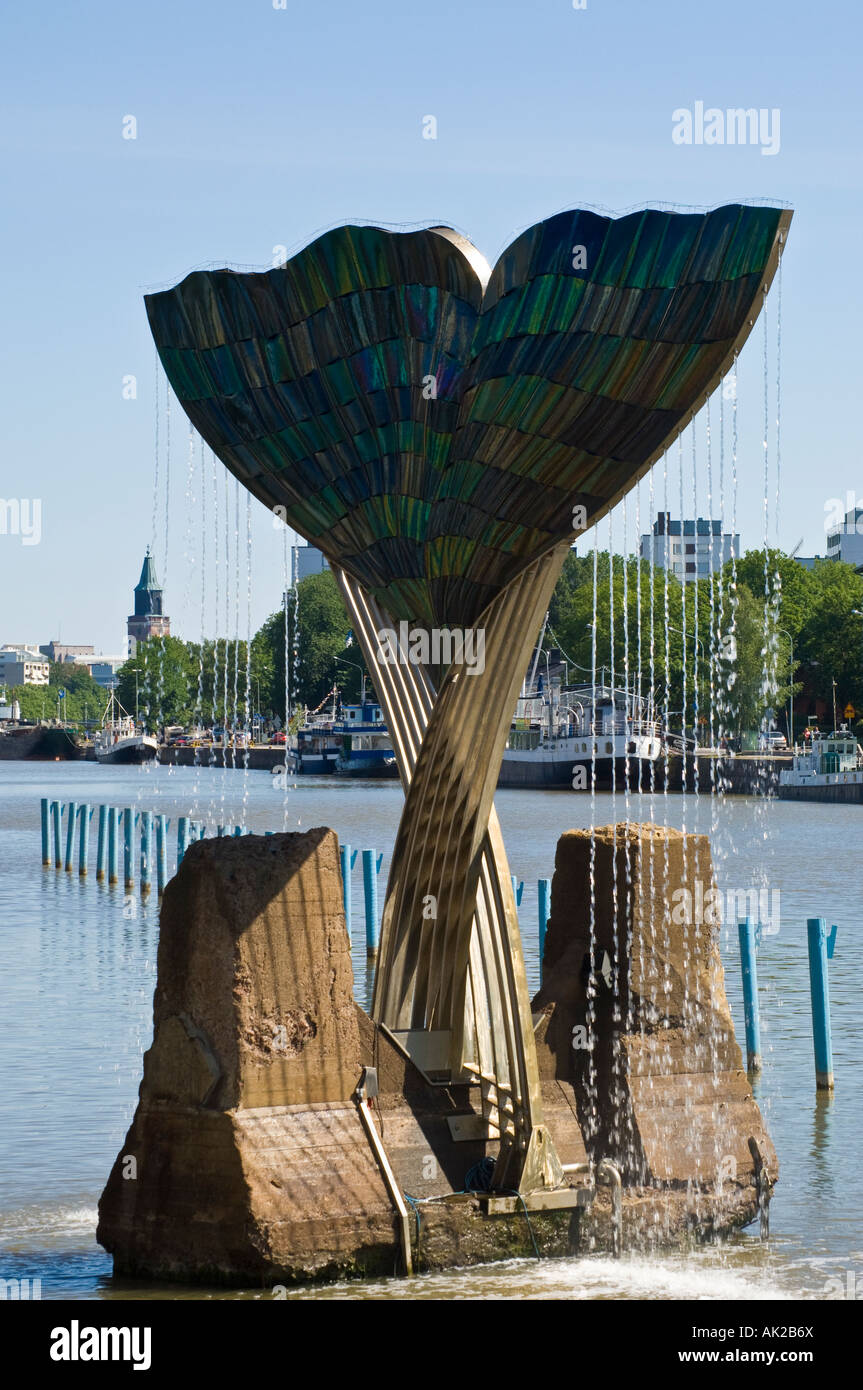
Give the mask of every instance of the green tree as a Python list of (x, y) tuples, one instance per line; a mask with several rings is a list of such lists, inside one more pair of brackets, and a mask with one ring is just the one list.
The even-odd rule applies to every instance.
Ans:
[[(91, 676), (88, 668), (70, 663), (50, 663), (48, 686), (23, 685), (8, 690), (8, 700), (18, 699), (23, 720), (55, 719), (58, 715), (66, 723), (83, 727), (85, 723), (94, 724), (100, 721), (109, 695)], [(58, 701), (59, 689), (65, 690), (65, 697)]]
[[(763, 552), (748, 564), (743, 574), (756, 589), (754, 594), (745, 582), (735, 582), (733, 565), (684, 585), (675, 575), (632, 557), (626, 559), (603, 552), (596, 556), (596, 593), (594, 597), (593, 556), (568, 556), (549, 607), (549, 642), (558, 642), (571, 666), (568, 678), (576, 683), (591, 681), (593, 669), (593, 617), (596, 612), (596, 678), (610, 681), (613, 664), (615, 683), (649, 694), (652, 682), (657, 705), (669, 710), (670, 727), (691, 733), (697, 720), (701, 742), (710, 730), (715, 740), (721, 731), (737, 734), (759, 729), (767, 709), (780, 710), (789, 695), (787, 644), (772, 628), (773, 603), (768, 605), (768, 640), (765, 648), (765, 610), (763, 592)], [(803, 608), (802, 589), (793, 574), (787, 583), (791, 599)]]
[(138, 643), (135, 655), (118, 670), (117, 700), (129, 713), (134, 714), (137, 700), (138, 716), (148, 732), (156, 732), (170, 724), (188, 724), (192, 720), (195, 703), (194, 691), (197, 687), (198, 667), (196, 649), (173, 636), (156, 637)]
[(795, 654), (809, 690), (832, 706), (833, 678), (837, 685), (837, 704), (840, 717), (847, 703), (863, 709), (863, 577), (849, 564), (824, 560), (809, 571), (811, 582), (811, 607), (799, 633), (799, 643), (795, 644)]
[[(335, 579), (328, 570), (305, 577), (297, 586), (296, 628), (293, 611), (289, 611), (290, 650), (288, 656), (287, 684), (296, 705), (315, 708), (335, 683), (339, 685), (343, 698), (350, 703), (359, 699), (362, 674), (351, 663), (366, 670), (359, 649), (354, 643), (346, 650), (350, 628), (349, 619)], [(285, 615), (281, 610), (272, 614), (252, 640), (253, 665), (259, 673), (262, 705), (285, 719)]]

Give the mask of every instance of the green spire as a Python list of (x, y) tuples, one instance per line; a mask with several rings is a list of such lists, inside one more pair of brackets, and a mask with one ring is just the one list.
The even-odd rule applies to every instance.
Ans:
[(154, 563), (148, 546), (142, 568), (140, 579), (136, 588), (136, 592), (143, 591), (158, 591), (160, 587), (156, 575)]

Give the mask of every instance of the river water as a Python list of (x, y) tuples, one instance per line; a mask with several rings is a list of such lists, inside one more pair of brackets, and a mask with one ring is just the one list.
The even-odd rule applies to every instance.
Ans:
[[(95, 818), (89, 879), (41, 867), (40, 797), (133, 807), (229, 824), (244, 822), (255, 832), (329, 825), (354, 848), (383, 852), (380, 900), (403, 796), (396, 782), (343, 783), (324, 778), (299, 778), (283, 797), (269, 773), (202, 768), (107, 768), (91, 763), (0, 763), (0, 1278), (40, 1278), (42, 1298), (262, 1298), (262, 1290), (230, 1291), (113, 1282), (110, 1258), (95, 1244), (96, 1203), (135, 1108), (143, 1052), (151, 1042), (158, 913), (155, 891), (149, 901), (95, 883)], [(711, 833), (719, 888), (766, 887), (776, 918), (758, 953), (764, 1072), (755, 1090), (779, 1155), (782, 1174), (771, 1205), (771, 1240), (762, 1245), (755, 1225), (727, 1242), (672, 1256), (518, 1261), (432, 1276), (291, 1291), (289, 1298), (773, 1299), (863, 1294), (863, 1080), (859, 1058), (863, 1026), (863, 904), (861, 898), (863, 815), (859, 808), (734, 798), (711, 808), (710, 797), (630, 797), (629, 816)], [(530, 989), (538, 985), (537, 878), (552, 876), (556, 840), (563, 830), (590, 825), (591, 797), (567, 791), (500, 791), (495, 799), (513, 871), (525, 885), (520, 911)], [(820, 915), (840, 928), (830, 973), (836, 1097), (815, 1095), (807, 964), (806, 918)], [(368, 999), (359, 855), (353, 879), (354, 988), (362, 1004)], [(727, 988), (740, 1041), (743, 1029), (736, 927), (727, 921), (721, 932)], [(596, 824), (624, 819), (624, 797), (596, 795)]]

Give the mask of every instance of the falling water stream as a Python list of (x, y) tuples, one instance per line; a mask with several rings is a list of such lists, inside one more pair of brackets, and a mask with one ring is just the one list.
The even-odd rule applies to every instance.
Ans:
[[(736, 562), (732, 548), (730, 578), (724, 568), (714, 572), (713, 512), (717, 509), (724, 538), (727, 510), (726, 435), (730, 433), (731, 534), (737, 533), (739, 445), (738, 429), (737, 359), (718, 389), (718, 447), (712, 431), (711, 400), (689, 426), (692, 520), (698, 520), (699, 470), (704, 460), (709, 533), (707, 589), (700, 612), (698, 526), (694, 526), (693, 583), (687, 584), (687, 550), (683, 525), (680, 529), (681, 580), (678, 595), (669, 523), (669, 463), (667, 451), (649, 474), (648, 531), (651, 554), (646, 568), (635, 550), (635, 634), (631, 634), (631, 583), (627, 502), (621, 502), (621, 575), (623, 730), (627, 747), (629, 726), (643, 728), (641, 720), (663, 720), (666, 731), (674, 725), (679, 712), (681, 743), (681, 795), (670, 793), (672, 758), (665, 739), (660, 769), (651, 761), (648, 786), (644, 784), (645, 772), (640, 762), (634, 786), (628, 758), (623, 761), (623, 840), (626, 893), (624, 931), (618, 932), (620, 907), (617, 873), (612, 875), (614, 956), (610, 978), (619, 980), (619, 946), (623, 940), (629, 957), (633, 931), (631, 890), (633, 882), (629, 826), (657, 819), (657, 771), (661, 770), (662, 809), (660, 826), (709, 835), (716, 878), (723, 877), (730, 857), (737, 860), (736, 873), (743, 876), (745, 863), (751, 884), (781, 872), (775, 863), (769, 868), (767, 858), (777, 815), (792, 838), (806, 844), (806, 817), (793, 802), (778, 809), (768, 797), (730, 798), (723, 742), (734, 727), (741, 686), (734, 667), (739, 603)], [(197, 747), (192, 768), (151, 768), (122, 774), (142, 807), (156, 796), (172, 814), (198, 814), (205, 799), (209, 831), (231, 822), (259, 831), (289, 825), (289, 776), (278, 779), (249, 770), (249, 746), (254, 728), (252, 680), (252, 543), (251, 498), (247, 492), (242, 541), (240, 487), (235, 480), (232, 529), (229, 472), (223, 470), (223, 488), (219, 483), (220, 465), (210, 453), (210, 479), (206, 475), (204, 444), (200, 441), (198, 470), (200, 498), (196, 496), (196, 436), (190, 431), (186, 486), (188, 587), (196, 576), (192, 520), (200, 508), (200, 648), (194, 716), (195, 727), (203, 724), (208, 658), (212, 658), (212, 727), (221, 727), (222, 767), (215, 768), (215, 743), (208, 756)], [(781, 1242), (766, 1250), (744, 1233), (711, 1250), (642, 1261), (635, 1257), (610, 1268), (610, 1261), (562, 1261), (552, 1268), (515, 1263), (484, 1270), (425, 1278), (430, 1297), (453, 1298), (463, 1296), (459, 1289), (505, 1297), (551, 1297), (565, 1288), (569, 1297), (676, 1297), (682, 1287), (698, 1289), (700, 1280), (710, 1296), (725, 1296), (774, 1297), (814, 1286), (821, 1266), (813, 1265), (806, 1245), (812, 1241), (806, 1216), (798, 1201), (794, 1208), (800, 1233), (786, 1259)], [(597, 826), (611, 824), (615, 857), (618, 844), (619, 802), (616, 771), (613, 758), (610, 795), (597, 793), (597, 734), (591, 741), (590, 799), (547, 793), (500, 793), (497, 802), (503, 825), (530, 810), (533, 828), (513, 841), (512, 857), (527, 852), (533, 866), (547, 875), (556, 835), (571, 825), (586, 825), (590, 832), (589, 888), (590, 970), (587, 985), (587, 1091), (585, 1136), (589, 1149), (596, 1136), (599, 1119), (597, 1060), (594, 1049), (598, 982), (601, 964), (597, 942)], [(119, 987), (114, 968), (117, 951), (135, 963), (134, 1008), (138, 1031), (134, 1038), (126, 1036), (117, 1065), (117, 1091), (97, 1137), (98, 1163), (88, 1154), (75, 1190), (84, 1211), (95, 1193), (94, 1179), (105, 1170), (104, 1159), (122, 1130), (122, 1107), (129, 1111), (141, 1049), (147, 1042), (148, 994), (151, 990), (155, 941), (154, 904), (140, 910), (138, 938), (112, 944), (108, 934), (97, 970), (107, 971), (112, 990)], [(368, 834), (367, 806), (374, 805), (372, 820), (381, 838), (377, 846), (388, 861), (400, 800), (398, 787), (339, 784), (331, 779), (305, 778), (291, 781), (290, 798), (296, 798), (296, 811), (313, 807), (311, 816), (333, 824), (346, 838), (360, 844)], [(768, 318), (765, 311), (763, 362), (763, 494), (764, 594), (762, 698), (766, 710), (777, 692), (778, 626), (781, 590), (779, 573), (769, 574), (769, 537), (771, 478)], [(284, 625), (285, 765), (289, 763), (291, 718), (299, 703), (299, 597), (296, 553), (292, 558), (288, 527), (283, 527), (284, 593)], [(171, 461), (171, 392), (164, 383), (164, 428), (160, 423), (160, 388), (157, 381), (152, 539), (151, 550), (155, 557), (159, 521), (163, 525), (162, 582), (167, 580)], [(785, 1109), (790, 1095), (811, 1093), (811, 1077), (795, 1046), (795, 1073), (788, 1072), (789, 1057), (772, 1056), (768, 1041), (768, 1057), (774, 1069), (761, 1097), (769, 1112), (775, 1099), (776, 1115), (766, 1115), (781, 1152)], [(767, 993), (778, 1036), (788, 1027), (782, 1015), (786, 990), (792, 989), (795, 1002), (803, 989), (798, 968), (799, 950), (795, 947), (793, 974), (779, 953), (766, 967)], [(83, 962), (87, 948), (84, 941), (74, 944), (75, 922), (81, 922), (81, 929), (111, 934), (111, 896), (93, 884), (92, 909), (82, 896), (69, 923), (69, 951)], [(61, 1277), (78, 1296), (112, 1296), (106, 1280), (107, 1260), (94, 1250), (90, 1233), (86, 1259), (77, 1273), (72, 1263)], [(592, 569), (591, 680), (594, 728), (598, 695), (605, 682), (605, 665), (598, 676), (599, 622), (606, 617), (598, 601), (600, 574), (598, 528), (594, 528)], [(610, 688), (617, 689), (616, 661), (622, 658), (615, 631), (615, 513), (608, 513), (608, 628)], [(780, 478), (780, 393), (781, 297), (777, 303), (773, 492), (775, 525), (778, 529)], [(672, 710), (671, 631), (672, 593), (680, 602), (681, 668), (680, 711)], [(80, 887), (47, 874), (26, 896), (30, 911), (41, 921), (51, 894)], [(658, 987), (670, 994), (671, 904), (665, 903), (661, 943), (652, 934), (646, 945), (666, 962)], [(24, 1181), (11, 1204), (0, 1206), (0, 1237), (22, 1227), (20, 1213), (35, 1198)], [(624, 1059), (619, 1048), (613, 1057), (613, 1136), (621, 1145), (630, 1142), (621, 1127)], [(163, 643), (159, 655), (155, 709), (150, 680), (146, 682), (147, 719), (161, 729), (165, 696), (165, 656)], [(824, 1259), (863, 1258), (863, 1232), (855, 1225), (852, 1246), (837, 1236), (828, 1243)], [(664, 511), (664, 563), (657, 567), (654, 538), (657, 488), (654, 474), (660, 469)], [(656, 898), (657, 870), (652, 842), (647, 863), (639, 866), (637, 911), (646, 892)], [(697, 983), (693, 993), (685, 992), (682, 1012), (687, 1023), (696, 1026), (706, 1007), (712, 1018), (711, 999), (700, 999)], [(681, 524), (686, 514), (687, 473), (682, 432), (677, 441), (678, 488)], [(351, 1297), (399, 1297), (403, 1286), (389, 1283), (350, 1289)], [(701, 785), (697, 752), (705, 728), (710, 748), (709, 789)], [(623, 1019), (619, 994), (614, 1001), (614, 1025), (633, 1029), (633, 990), (627, 988), (627, 1017)], [(693, 965), (699, 936), (688, 918), (683, 923), (684, 953)], [(88, 768), (40, 773), (48, 787), (59, 778), (92, 777)], [(711, 1028), (706, 1041), (714, 1084), (719, 1064), (717, 1034)], [(523, 922), (528, 970), (535, 985), (538, 964)], [(208, 584), (213, 588), (214, 633), (211, 640), (207, 638)], [(687, 724), (693, 729), (692, 788), (688, 787)], [(641, 483), (635, 491), (635, 530), (638, 539), (642, 524)], [(663, 836), (664, 893), (670, 882), (668, 833)], [(733, 963), (727, 922), (721, 942), (728, 971)], [(643, 609), (645, 584), (649, 585), (649, 637), (645, 643)], [(245, 670), (241, 689), (242, 605), (245, 601)], [(46, 1241), (47, 1208), (31, 1227)], [(717, 1127), (714, 1154), (717, 1171), (723, 1161), (721, 1133)], [(739, 1003), (733, 970), (726, 977), (734, 1006)], [(365, 971), (365, 959), (354, 942), (358, 974)], [(40, 981), (47, 964), (41, 957), (32, 964)], [(657, 650), (657, 619), (662, 623), (665, 644)], [(803, 885), (788, 890), (803, 900), (809, 888)], [(276, 780), (282, 792), (280, 818), (273, 784)], [(242, 742), (244, 749), (241, 778), (236, 750)], [(67, 1220), (64, 1239), (71, 1249), (78, 1237), (69, 1235)], [(657, 695), (658, 659), (662, 669), (662, 694)], [(15, 812), (22, 827), (28, 815), (26, 807)], [(830, 820), (839, 808), (818, 808)], [(699, 686), (707, 682), (706, 711)], [(684, 857), (684, 889), (691, 888)], [(695, 970), (687, 969), (686, 982), (698, 979)], [(29, 1237), (20, 1238), (21, 1250), (30, 1249)], [(704, 445), (699, 449), (698, 431), (704, 429)], [(19, 849), (15, 863), (24, 863), (25, 853)], [(207, 544), (208, 529), (215, 540), (211, 549)], [(726, 402), (732, 407), (728, 431)], [(232, 680), (230, 647), (234, 643)], [(649, 961), (641, 967), (653, 974)], [(143, 1290), (127, 1296), (147, 1296)], [(90, 1228), (82, 1221), (80, 1233)], [(842, 1057), (836, 1059), (841, 1074)]]

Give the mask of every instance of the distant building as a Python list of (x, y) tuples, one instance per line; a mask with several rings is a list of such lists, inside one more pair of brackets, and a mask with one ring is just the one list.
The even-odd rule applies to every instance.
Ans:
[(49, 685), (50, 663), (37, 647), (7, 645), (0, 649), (0, 684), (12, 687), (22, 685)]
[(818, 562), (823, 561), (824, 557), (820, 556), (814, 556), (810, 557), (794, 555), (794, 560), (806, 570), (813, 570)]
[(53, 640), (48, 643), (39, 647), (39, 651), (47, 657), (49, 661), (57, 663), (70, 663), (82, 665), (88, 665), (87, 660), (81, 661), (79, 657), (93, 656), (95, 648), (91, 645), (69, 645)]
[(330, 568), (329, 564), (321, 551), (317, 547), (303, 543), (294, 547), (292, 568), (294, 585), (310, 575), (319, 573)]
[(107, 655), (101, 654), (83, 663), (90, 669), (91, 677), (100, 685), (107, 689), (111, 689), (116, 682), (116, 674), (118, 670), (129, 658), (125, 655)]
[(156, 576), (154, 563), (148, 547), (143, 564), (140, 578), (134, 592), (134, 613), (127, 619), (127, 630), (130, 648), (130, 654), (134, 655), (138, 641), (142, 641), (155, 636), (170, 636), (170, 618), (163, 614), (163, 595)]
[(826, 559), (839, 561), (853, 565), (856, 570), (863, 571), (863, 507), (854, 507), (846, 512), (844, 523), (839, 525), (827, 535)]
[(664, 569), (667, 561), (670, 571), (683, 582), (694, 581), (720, 569), (732, 558), (739, 558), (740, 533), (722, 532), (722, 520), (698, 518), (694, 520), (673, 520), (670, 513), (660, 511), (654, 523), (652, 533), (640, 537), (640, 558), (650, 561), (655, 568)]

